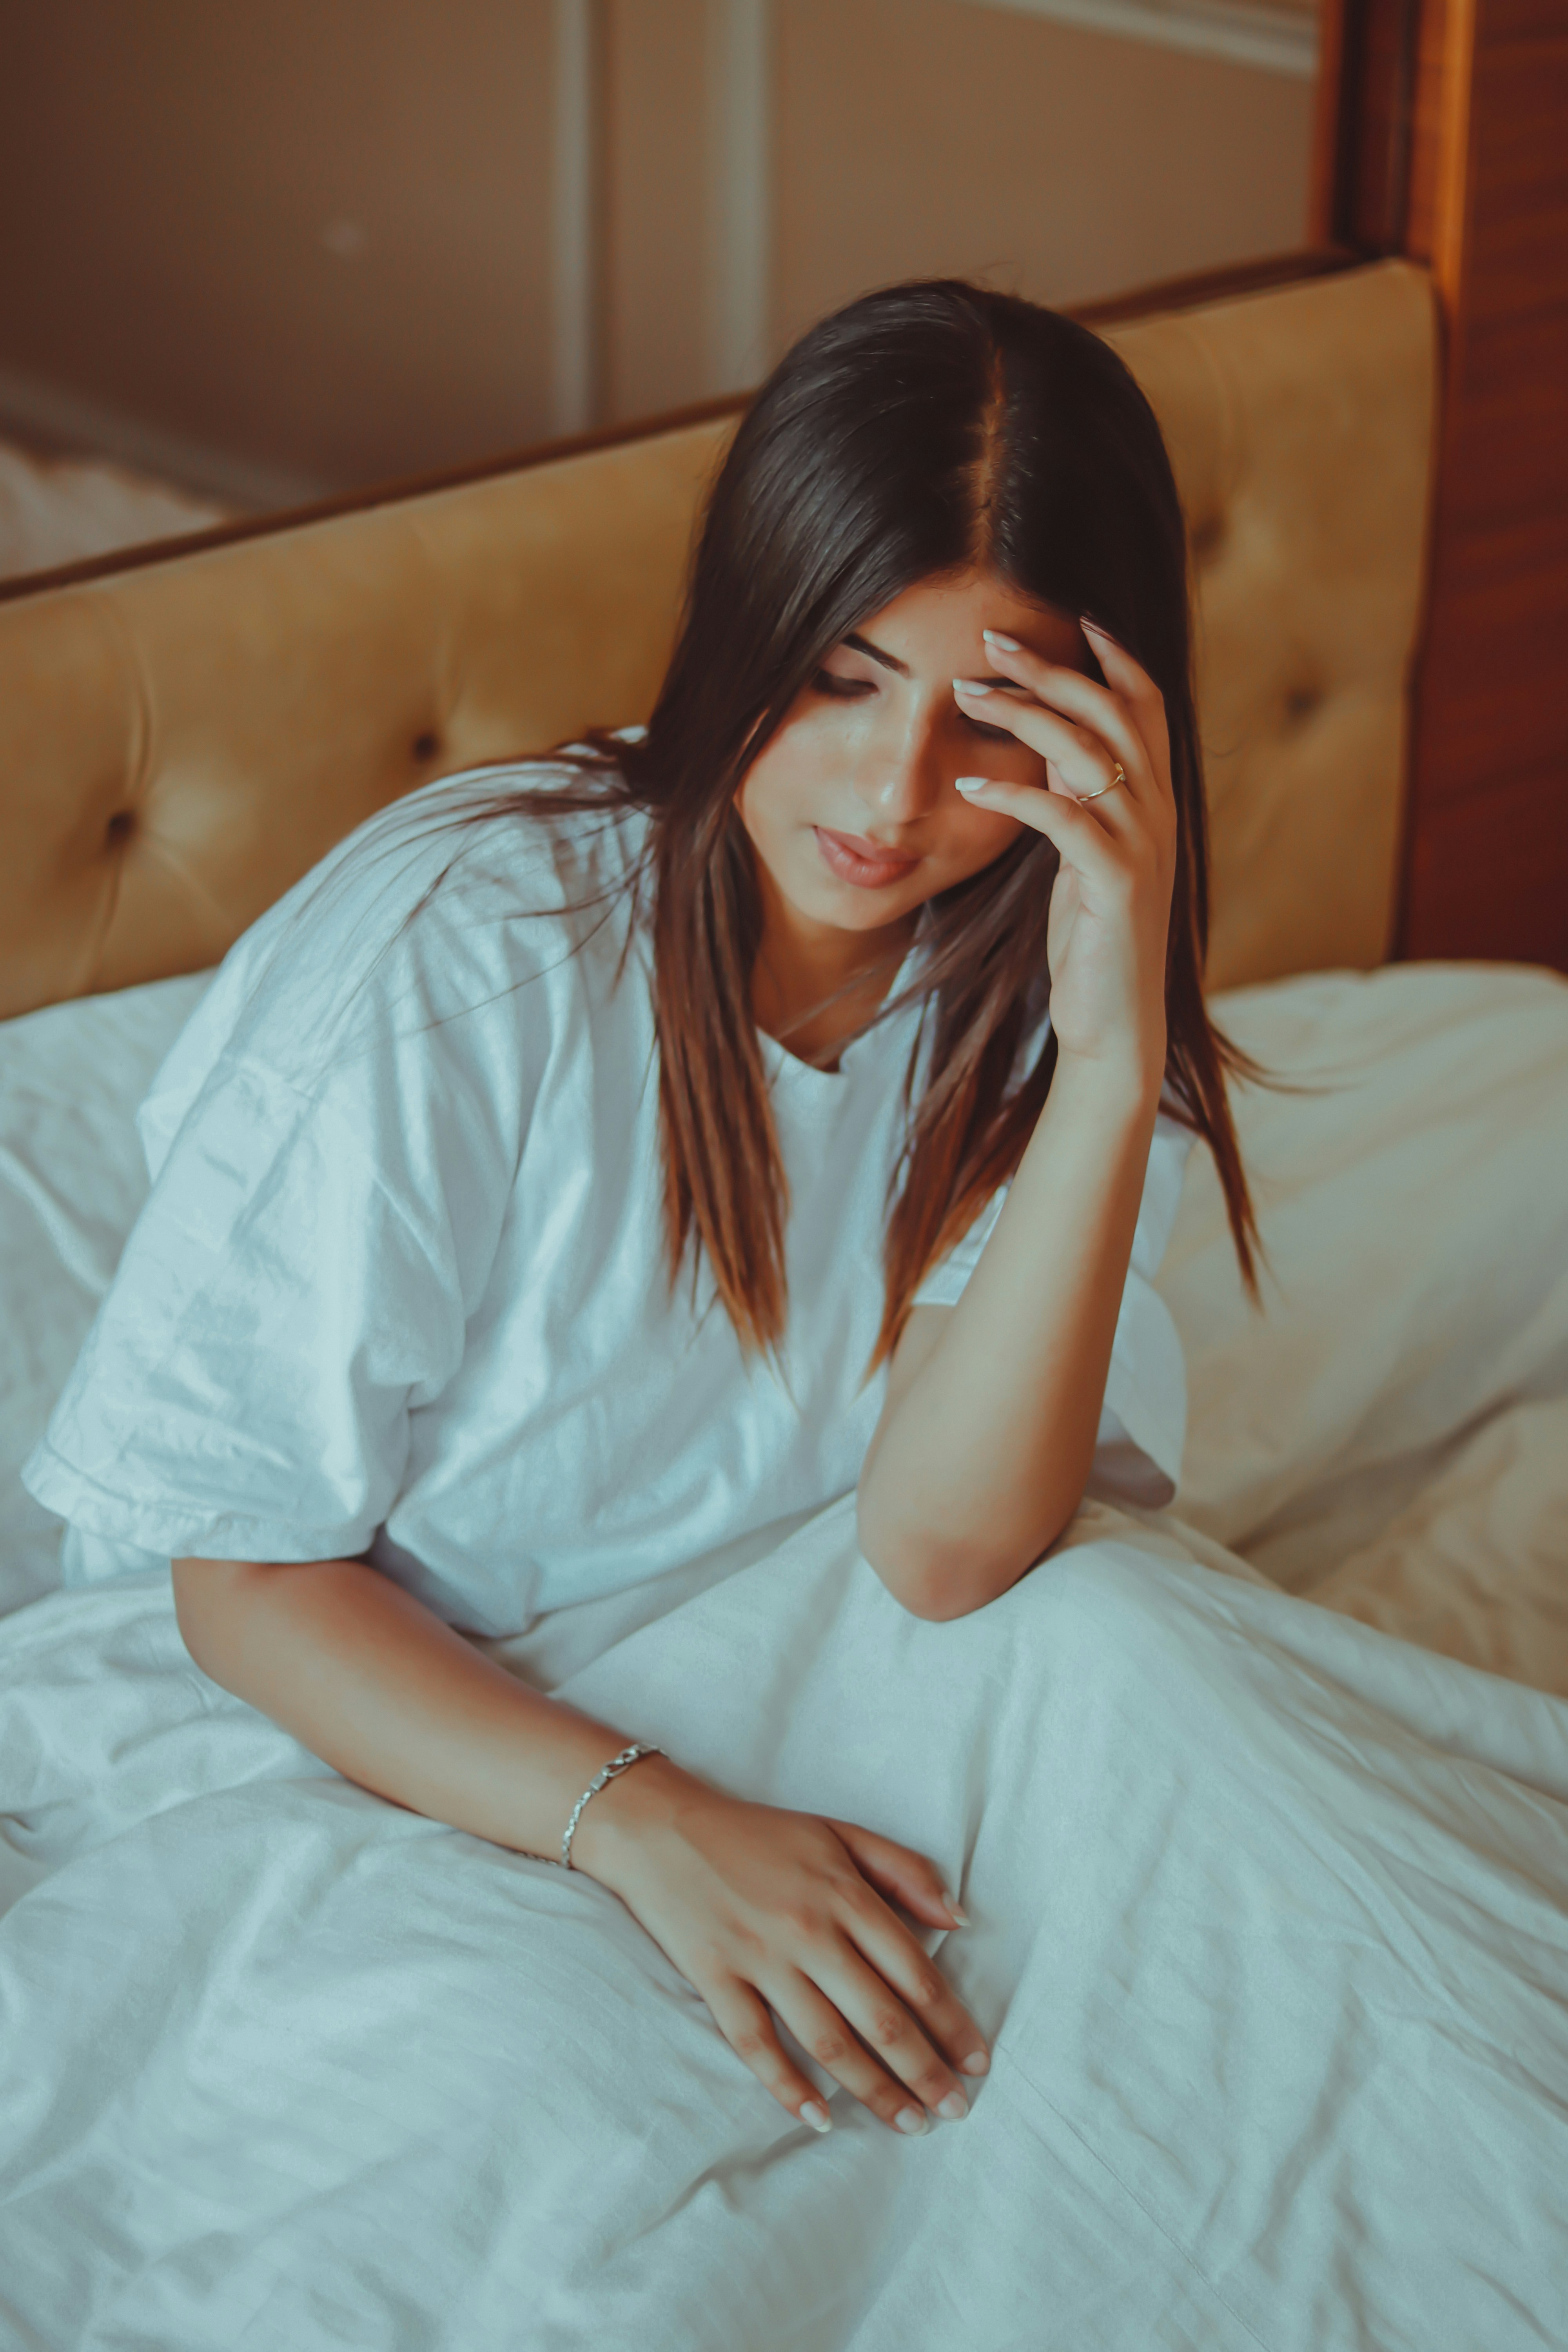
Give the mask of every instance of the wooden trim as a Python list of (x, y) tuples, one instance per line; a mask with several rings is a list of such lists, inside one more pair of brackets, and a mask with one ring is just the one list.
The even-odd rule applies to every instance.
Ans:
[(1105, 299), (1072, 307), (1066, 315), (1094, 328), (1121, 323), (1130, 319), (1179, 311), (1342, 272), (1363, 265), (1367, 257), (1345, 245), (1328, 243), (1163, 281)]
[(1338, 193), (1348, 173), (1347, 149), (1352, 115), (1346, 75), (1347, 44), (1352, 47), (1357, 35), (1349, 20), (1363, 0), (1321, 0), (1320, 26), (1320, 64), (1316, 90), (1310, 167), (1308, 246), (1323, 248), (1340, 242)]
[(1430, 232), (1426, 245), (1442, 299), (1450, 310), (1458, 311), (1469, 214), (1470, 175), (1468, 167), (1476, 51), (1477, 0), (1447, 0), (1441, 14), (1442, 37), (1436, 64), (1440, 79), (1436, 95), (1436, 123), (1432, 135), (1434, 190)]
[(1568, 436), (1563, 436), (1560, 388), (1568, 378), (1568, 16), (1533, 0), (1420, 0), (1405, 249), (1431, 268), (1443, 318), (1442, 417), (1436, 447), (1426, 620), (1413, 677), (1404, 874), (1397, 951), (1410, 956), (1473, 956), (1568, 965), (1568, 675), (1560, 650), (1568, 628)]
[(1428, 38), (1435, 0), (1325, 0), (1311, 174), (1310, 233), (1314, 239), (1345, 244), (1365, 257), (1408, 254), (1414, 156), (1422, 133), (1416, 120), (1425, 42)]
[(1382, 205), (1384, 235), (1390, 251), (1404, 253), (1406, 247), (1410, 214), (1411, 172), (1415, 133), (1414, 114), (1417, 73), (1417, 47), (1422, 20), (1422, 0), (1398, 0)]

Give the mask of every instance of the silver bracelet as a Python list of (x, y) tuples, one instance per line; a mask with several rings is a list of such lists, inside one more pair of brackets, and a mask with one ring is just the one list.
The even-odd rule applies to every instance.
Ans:
[(636, 1743), (628, 1747), (602, 1768), (576, 1801), (563, 1833), (559, 1865), (568, 1869), (574, 1867), (570, 1858), (573, 1839), (582, 1815), (590, 1800), (616, 1777), (645, 1757), (667, 1753), (659, 1746), (648, 1743)]

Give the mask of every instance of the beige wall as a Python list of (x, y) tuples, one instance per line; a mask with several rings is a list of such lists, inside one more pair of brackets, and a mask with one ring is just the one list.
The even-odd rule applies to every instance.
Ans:
[(550, 114), (550, 0), (3, 0), (0, 23), (0, 367), (150, 421), (174, 437), (310, 483), (351, 484), (409, 467), (447, 466), (536, 436), (547, 427)]
[(603, 228), (604, 310), (599, 409), (604, 419), (629, 418), (693, 403), (711, 394), (707, 306), (710, 233), (706, 109), (710, 49), (706, 0), (606, 0), (602, 23), (604, 55)]
[[(1300, 243), (1305, 207), (1310, 80), (1063, 25), (1009, 0), (0, 0), (0, 419), (102, 446), (259, 503), (481, 458), (578, 424), (644, 415), (748, 381), (806, 321), (863, 287), (920, 271), (978, 274), (1066, 303)], [(556, 29), (574, 21), (589, 35), (584, 117), (564, 128)], [(585, 279), (563, 294), (563, 224), (574, 184), (586, 211)], [(574, 302), (584, 341), (575, 381), (559, 363)]]
[(957, 0), (784, 0), (779, 9), (777, 219), (773, 314), (781, 343), (834, 304), (876, 284), (915, 274), (976, 275), (1058, 306), (1298, 246), (1304, 240), (1311, 82)]

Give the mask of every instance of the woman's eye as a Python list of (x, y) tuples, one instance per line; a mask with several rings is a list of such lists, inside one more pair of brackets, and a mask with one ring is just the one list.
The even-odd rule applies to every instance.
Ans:
[(965, 724), (979, 736), (992, 740), (1005, 741), (1016, 741), (1016, 738), (1007, 730), (980, 721), (964, 713)]
[(868, 679), (845, 678), (823, 669), (815, 674), (814, 684), (818, 690), (831, 697), (843, 699), (858, 698), (876, 690), (873, 682)]

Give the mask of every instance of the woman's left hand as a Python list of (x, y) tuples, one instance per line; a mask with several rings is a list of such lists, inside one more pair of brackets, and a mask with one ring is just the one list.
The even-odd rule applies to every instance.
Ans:
[[(954, 694), (967, 715), (1008, 730), (1046, 762), (1047, 786), (963, 778), (965, 798), (1046, 834), (1060, 854), (1047, 925), (1051, 1018), (1061, 1055), (1136, 1077), (1157, 1092), (1165, 1060), (1165, 959), (1175, 859), (1177, 824), (1163, 699), (1147, 673), (1120, 645), (1085, 620), (1084, 634), (1104, 673), (1106, 686), (990, 631), (984, 638), (993, 668), (1031, 698), (955, 679)], [(1120, 763), (1125, 781), (1112, 784)]]

